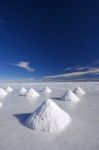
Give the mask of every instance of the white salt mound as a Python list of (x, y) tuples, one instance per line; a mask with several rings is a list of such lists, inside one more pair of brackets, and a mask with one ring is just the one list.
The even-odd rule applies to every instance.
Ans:
[(59, 131), (63, 129), (69, 124), (71, 119), (69, 115), (64, 111), (54, 102), (50, 99), (49, 99), (44, 102), (43, 103), (34, 113), (30, 115), (28, 119), (26, 121), (27, 126), (28, 126), (32, 129), (41, 131), (45, 131), (50, 132)]
[(35, 98), (39, 96), (40, 96), (38, 92), (32, 88), (28, 91), (28, 92), (26, 96), (29, 98)]
[(20, 95), (23, 96), (25, 96), (27, 91), (27, 88), (26, 90), (23, 86), (20, 91)]
[(6, 89), (7, 92), (9, 93), (13, 91), (13, 89), (12, 88), (8, 86)]
[(0, 101), (0, 109), (2, 107), (2, 103)]
[(64, 94), (63, 99), (67, 101), (71, 101), (76, 102), (80, 100), (71, 90), (69, 90)]
[(5, 89), (0, 88), (0, 98), (2, 98), (6, 96), (7, 96), (8, 93), (4, 90)]
[(85, 95), (85, 91), (83, 91), (80, 87), (76, 87), (73, 92), (78, 96), (81, 96)]
[(52, 92), (52, 90), (47, 86), (44, 90), (43, 92), (48, 94)]

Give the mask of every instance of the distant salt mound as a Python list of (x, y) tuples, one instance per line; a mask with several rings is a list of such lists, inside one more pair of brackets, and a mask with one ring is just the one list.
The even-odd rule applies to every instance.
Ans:
[(40, 96), (38, 92), (32, 88), (28, 91), (28, 92), (26, 96), (28, 97), (26, 98), (35, 98)]
[(7, 92), (9, 93), (13, 91), (13, 89), (12, 88), (8, 86), (6, 89)]
[(0, 101), (0, 109), (2, 107), (2, 103)]
[(47, 94), (49, 94), (53, 91), (47, 86), (44, 90), (43, 92)]
[(85, 91), (83, 91), (80, 87), (76, 87), (73, 92), (78, 96), (81, 96), (85, 95)]
[(23, 86), (20, 91), (20, 95), (23, 96), (25, 96), (27, 91), (27, 88), (26, 90)]
[(63, 129), (69, 124), (71, 119), (69, 115), (65, 112), (58, 106), (57, 105), (57, 104), (50, 99), (49, 99), (44, 102), (43, 103), (34, 113), (30, 115), (28, 119), (26, 121), (27, 126), (31, 128), (32, 129), (41, 131), (45, 131), (50, 132), (59, 131)]
[(80, 100), (71, 90), (69, 90), (64, 94), (63, 99), (66, 101), (71, 101), (76, 102)]
[(0, 98), (2, 98), (6, 96), (7, 96), (8, 93), (4, 90), (5, 89), (0, 88)]

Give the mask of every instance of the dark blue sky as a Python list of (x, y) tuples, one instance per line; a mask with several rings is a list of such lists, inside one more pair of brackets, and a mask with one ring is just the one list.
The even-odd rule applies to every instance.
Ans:
[[(71, 66), (79, 65), (84, 66), (98, 59), (99, 59), (99, 1), (73, 1), (75, 0), (67, 1), (66, 0), (56, 1), (52, 0), (48, 1), (43, 1), (39, 0), (35, 1), (31, 0), (12, 0), (14, 1), (8, 0), (3, 0), (0, 4), (0, 66), (1, 70), (0, 74), (0, 78), (13, 78), (38, 77), (63, 73), (65, 68)], [(10, 65), (21, 61), (29, 61), (31, 67), (36, 70), (33, 72), (29, 72), (15, 65)]]

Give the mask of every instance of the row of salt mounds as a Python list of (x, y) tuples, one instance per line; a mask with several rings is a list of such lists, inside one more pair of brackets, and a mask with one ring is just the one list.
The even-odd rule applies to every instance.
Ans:
[(70, 90), (66, 91), (66, 92), (62, 98), (66, 101), (70, 101), (77, 102), (80, 100), (71, 90)]
[(49, 99), (45, 101), (44, 101), (42, 105), (32, 114), (29, 117), (26, 121), (27, 126), (31, 128), (32, 129), (41, 131), (45, 131), (50, 132), (59, 131), (63, 129), (70, 123), (71, 119), (69, 115), (65, 112), (58, 106), (57, 105), (57, 104), (50, 99)]
[(35, 98), (40, 96), (38, 92), (32, 88), (27, 92), (27, 95), (26, 93), (27, 98)]
[(8, 86), (6, 89), (7, 92), (9, 93), (13, 91), (13, 89), (12, 88)]
[(53, 91), (47, 86), (43, 91), (44, 93), (49, 94)]
[(2, 88), (0, 88), (0, 98), (2, 98), (8, 95), (8, 93)]
[(26, 90), (23, 86), (20, 91), (20, 96), (25, 96), (27, 92), (27, 88)]
[(80, 96), (78, 97), (82, 96), (86, 94), (84, 90), (83, 91), (80, 87), (76, 87), (73, 92), (78, 96)]
[(0, 109), (2, 107), (2, 103), (0, 101)]

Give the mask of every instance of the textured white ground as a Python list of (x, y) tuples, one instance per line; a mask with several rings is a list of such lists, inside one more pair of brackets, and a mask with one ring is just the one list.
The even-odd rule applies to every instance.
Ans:
[[(70, 82), (66, 83), (59, 82), (61, 83), (56, 83), (52, 82), (54, 83), (49, 83), (19, 84), (8, 84), (10, 86), (15, 90), (4, 99), (0, 99), (0, 100), (3, 104), (2, 108), (0, 108), (0, 150), (99, 150), (99, 84), (98, 82), (86, 83), (68, 83)], [(50, 98), (54, 98), (54, 101), (64, 110), (70, 115), (72, 120), (71, 121), (70, 125), (63, 131), (57, 134), (51, 133), (34, 131), (25, 126), (23, 122), (28, 117), (29, 113), (33, 112), (46, 98), (46, 97)], [(73, 90), (76, 86), (79, 86), (85, 90), (86, 94), (86, 95), (82, 97), (80, 101), (76, 103), (63, 101), (60, 98), (64, 93), (67, 89), (69, 89)], [(23, 88), (23, 86), (28, 89), (32, 87), (35, 89), (40, 93), (40, 97), (38, 99), (30, 100), (23, 96), (19, 96), (19, 91), (22, 86)], [(53, 91), (50, 96), (44, 95), (45, 94), (41, 91), (47, 86), (49, 86)], [(6, 84), (0, 84), (0, 87), (2, 87), (6, 88)]]

